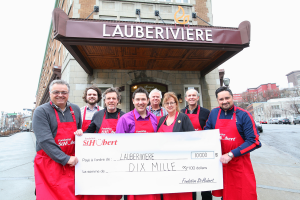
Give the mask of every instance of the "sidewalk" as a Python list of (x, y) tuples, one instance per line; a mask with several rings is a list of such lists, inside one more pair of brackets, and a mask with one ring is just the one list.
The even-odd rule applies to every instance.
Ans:
[[(1, 200), (14, 200), (18, 199), (25, 200), (34, 200), (35, 198), (34, 192), (35, 186), (34, 182), (33, 161), (35, 154), (35, 137), (33, 133), (29, 132), (21, 132), (8, 137), (0, 137), (0, 194)], [(256, 177), (257, 183), (258, 200), (300, 200), (300, 160), (293, 157), (268, 145), (263, 144), (262, 148), (251, 153), (251, 157)], [(201, 200), (201, 195), (198, 195), (197, 200)], [(215, 200), (219, 200), (221, 198), (212, 198)]]
[(33, 133), (29, 132), (20, 132), (22, 133), (17, 133), (9, 137), (0, 137), (0, 194), (1, 200), (31, 200), (35, 199), (34, 191), (35, 187), (33, 167), (33, 160), (36, 153), (35, 148), (35, 138)]

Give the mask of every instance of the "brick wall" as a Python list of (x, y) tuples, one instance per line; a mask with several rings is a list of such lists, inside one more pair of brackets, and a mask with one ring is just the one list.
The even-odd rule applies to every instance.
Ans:
[[(80, 8), (78, 12), (80, 17), (80, 18), (84, 18), (84, 19), (88, 17), (94, 9), (94, 5), (96, 5), (96, 0), (79, 0)], [(89, 19), (93, 19), (93, 15), (92, 14), (89, 18)]]
[[(212, 20), (211, 5), (211, 0), (196, 0), (194, 6), (196, 14), (197, 12), (197, 16), (198, 16), (207, 22), (211, 24), (212, 24)], [(209, 25), (198, 18), (196, 20), (198, 25), (204, 25), (209, 26)]]
[[(50, 79), (53, 74), (53, 68), (55, 65), (58, 66), (62, 66), (64, 60), (65, 54), (65, 49), (63, 45), (58, 41), (54, 39), (53, 38), (53, 30), (51, 25), (50, 30), (50, 35), (46, 44), (47, 45), (46, 54), (43, 63), (42, 68), (38, 90), (36, 97), (36, 107), (40, 105), (43, 95), (47, 92), (46, 89), (49, 83)], [(67, 0), (60, 0), (58, 4), (58, 7), (65, 11), (66, 13), (69, 12), (69, 1)], [(72, 14), (72, 6), (69, 15), (70, 17)]]

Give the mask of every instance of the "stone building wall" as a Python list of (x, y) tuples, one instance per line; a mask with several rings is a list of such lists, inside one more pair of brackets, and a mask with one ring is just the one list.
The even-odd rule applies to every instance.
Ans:
[[(70, 83), (71, 90), (69, 100), (81, 107), (85, 105), (85, 103), (82, 99), (83, 93), (86, 87), (93, 85), (100, 87), (118, 87), (125, 86), (125, 91), (121, 92), (122, 99), (121, 103), (118, 107), (125, 111), (129, 111), (131, 102), (130, 91), (130, 85), (142, 82), (155, 82), (164, 84), (168, 86), (168, 90), (182, 95), (184, 99), (184, 85), (194, 85), (196, 86), (200, 85), (201, 89), (201, 95), (203, 106), (208, 109), (211, 109), (217, 106), (215, 95), (215, 91), (219, 86), (219, 78), (217, 69), (213, 71), (203, 78), (200, 77), (200, 72), (190, 71), (173, 71), (163, 70), (159, 71), (155, 70), (147, 70), (143, 71), (131, 70), (111, 70), (107, 69), (103, 70), (94, 70), (93, 76), (89, 76), (74, 59), (70, 59), (70, 62), (62, 67), (62, 79)], [(179, 105), (181, 108), (185, 107), (185, 101)]]
[[(51, 77), (51, 68), (54, 64), (62, 67), (61, 72), (61, 78), (69, 82), (71, 89), (69, 100), (81, 106), (85, 104), (82, 99), (83, 92), (86, 87), (92, 84), (105, 87), (112, 86), (116, 87), (125, 86), (125, 91), (122, 92), (122, 102), (120, 106), (121, 109), (128, 111), (130, 106), (129, 99), (130, 84), (134, 81), (139, 82), (132, 74), (143, 74), (144, 79), (154, 82), (163, 83), (168, 85), (168, 90), (182, 95), (184, 99), (184, 85), (200, 85), (201, 89), (203, 106), (209, 109), (218, 106), (214, 94), (215, 90), (219, 87), (219, 74), (217, 68), (204, 77), (200, 77), (200, 72), (188, 71), (152, 71), (148, 70), (143, 72), (139, 71), (119, 70), (94, 70), (93, 76), (89, 77), (69, 52), (64, 47), (58, 40), (52, 40), (53, 36), (52, 27), (50, 27), (51, 36), (49, 36), (47, 45), (48, 47), (43, 66), (38, 90), (36, 99), (37, 107), (45, 91), (44, 87), (49, 83), (49, 77)], [(190, 24), (194, 24), (206, 25), (200, 19), (192, 19), (192, 12), (197, 12), (197, 15), (212, 24), (212, 17), (211, 0), (190, 0), (189, 3), (178, 3), (174, 0), (167, 2), (155, 0), (125, 0), (121, 1), (101, 0), (57, 0), (57, 5), (67, 13), (70, 18), (85, 18), (92, 12), (95, 5), (99, 7), (99, 12), (91, 15), (90, 19), (118, 20), (125, 21), (140, 21), (139, 17), (135, 12), (136, 9), (141, 9), (141, 22), (162, 23), (158, 16), (154, 16), (154, 10), (158, 10), (165, 23), (174, 23), (174, 14), (178, 9), (178, 5), (182, 6), (186, 15), (190, 15)], [(184, 102), (179, 107), (184, 107)], [(181, 10), (178, 15), (182, 14)]]

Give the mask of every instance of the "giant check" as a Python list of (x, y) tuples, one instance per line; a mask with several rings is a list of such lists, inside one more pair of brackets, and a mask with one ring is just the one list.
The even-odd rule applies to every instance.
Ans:
[(82, 195), (89, 194), (92, 195), (114, 195), (141, 194), (172, 193), (202, 191), (222, 189), (223, 187), (222, 165), (219, 160), (221, 155), (220, 137), (219, 130), (207, 130), (209, 131), (186, 132), (131, 134), (85, 134), (82, 136), (76, 136), (76, 147), (75, 151), (79, 161), (75, 168), (75, 195)]

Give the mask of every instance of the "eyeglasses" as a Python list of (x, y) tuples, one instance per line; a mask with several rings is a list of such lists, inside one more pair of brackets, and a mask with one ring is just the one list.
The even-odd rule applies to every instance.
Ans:
[(167, 102), (163, 104), (166, 106), (171, 105), (171, 106), (177, 103), (175, 102)]
[(57, 95), (61, 94), (62, 95), (66, 95), (70, 92), (66, 91), (51, 91), (52, 94)]

